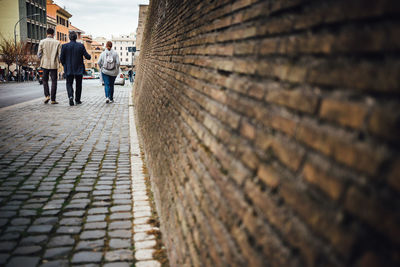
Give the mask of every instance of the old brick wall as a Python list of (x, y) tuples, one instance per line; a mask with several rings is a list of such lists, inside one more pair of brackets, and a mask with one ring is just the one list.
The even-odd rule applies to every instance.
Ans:
[(177, 266), (398, 266), (400, 262), (400, 137), (400, 1), (396, 0), (237, 0), (151, 0), (149, 7), (134, 90), (135, 110), (161, 220), (161, 227), (171, 264)]

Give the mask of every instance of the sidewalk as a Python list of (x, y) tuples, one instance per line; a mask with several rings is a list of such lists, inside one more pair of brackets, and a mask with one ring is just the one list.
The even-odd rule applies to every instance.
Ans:
[(155, 237), (146, 233), (150, 230), (159, 230), (146, 222), (151, 215), (143, 175), (140, 171), (142, 164), (134, 125), (129, 125), (129, 108), (128, 103), (130, 86), (116, 86), (115, 103), (105, 105), (102, 87), (97, 84), (84, 84), (82, 98), (83, 104), (70, 107), (65, 96), (58, 96), (59, 105), (44, 105), (41, 100), (34, 101), (0, 110), (0, 266), (78, 266), (84, 264), (96, 266), (130, 266), (134, 263), (138, 266), (161, 266), (158, 262), (152, 260), (152, 248), (156, 245)]

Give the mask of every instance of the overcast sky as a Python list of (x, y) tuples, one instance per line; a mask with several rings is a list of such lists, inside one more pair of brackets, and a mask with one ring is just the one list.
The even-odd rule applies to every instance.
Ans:
[(85, 31), (85, 34), (90, 34), (94, 37), (102, 36), (110, 39), (112, 35), (128, 34), (132, 32), (136, 32), (138, 21), (139, 4), (149, 4), (149, 0), (55, 0), (54, 2), (60, 6), (65, 8), (72, 16), (70, 20), (73, 25), (82, 30)]

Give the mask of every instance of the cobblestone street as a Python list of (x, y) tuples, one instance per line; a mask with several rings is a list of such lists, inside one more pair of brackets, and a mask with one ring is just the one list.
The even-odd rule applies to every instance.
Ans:
[(129, 85), (115, 87), (115, 103), (106, 104), (103, 89), (97, 81), (84, 81), (81, 105), (69, 107), (64, 86), (59, 85), (57, 99), (61, 103), (57, 105), (43, 104), (42, 99), (0, 109), (0, 266), (71, 266), (87, 264), (95, 266), (159, 266), (160, 264), (152, 259), (153, 248), (156, 243), (153, 237), (145, 232), (154, 228), (146, 223), (152, 214), (146, 193), (146, 186), (141, 172), (142, 164), (136, 133), (130, 135), (129, 114)]

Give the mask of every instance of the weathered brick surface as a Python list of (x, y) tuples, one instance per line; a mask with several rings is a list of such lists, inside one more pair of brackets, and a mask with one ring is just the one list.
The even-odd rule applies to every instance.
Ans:
[(171, 264), (175, 266), (395, 266), (400, 264), (399, 253), (400, 201), (399, 197), (400, 119), (400, 24), (397, 18), (400, 13), (400, 2), (393, 0), (370, 1), (360, 0), (276, 0), (165, 1), (152, 0), (149, 7), (134, 90), (135, 111), (161, 218), (161, 225)]

